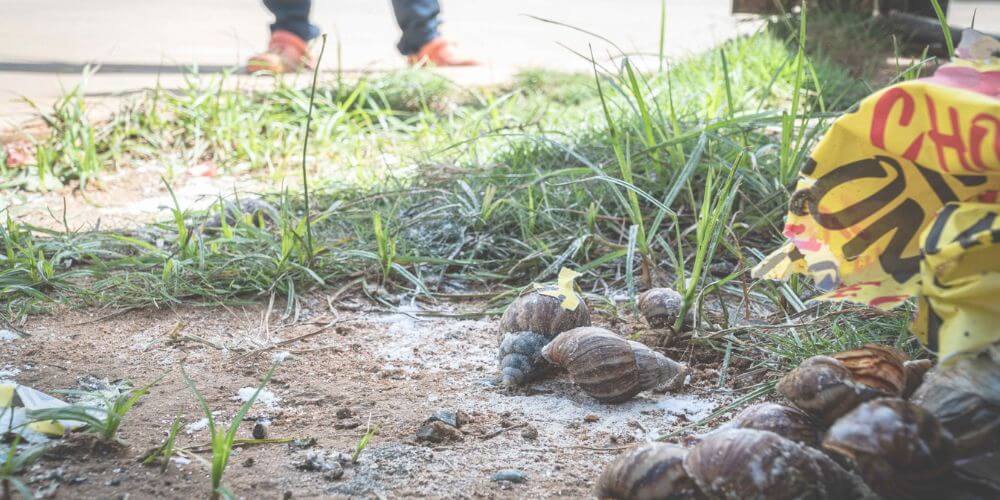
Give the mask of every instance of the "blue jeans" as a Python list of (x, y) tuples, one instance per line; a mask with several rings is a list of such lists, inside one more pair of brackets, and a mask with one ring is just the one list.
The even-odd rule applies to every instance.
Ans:
[[(397, 47), (403, 55), (415, 54), (427, 43), (439, 36), (438, 32), (440, 7), (437, 0), (391, 0), (397, 22), (403, 33)], [(309, 16), (312, 0), (264, 0), (265, 6), (275, 15), (276, 21), (271, 26), (271, 31), (280, 30), (289, 31), (307, 41), (319, 35), (321, 29), (310, 23)]]

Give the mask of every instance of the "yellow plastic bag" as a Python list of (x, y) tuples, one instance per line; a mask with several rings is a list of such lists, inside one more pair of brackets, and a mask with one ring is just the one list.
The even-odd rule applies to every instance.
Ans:
[(1000, 329), (989, 321), (1000, 321), (1000, 84), (1000, 62), (995, 58), (1000, 42), (967, 29), (955, 61), (938, 69), (932, 77), (897, 84), (863, 99), (857, 111), (837, 119), (803, 168), (791, 200), (784, 233), (789, 240), (754, 269), (754, 277), (785, 279), (792, 273), (809, 274), (826, 293), (819, 300), (844, 300), (881, 308), (891, 308), (916, 295), (920, 312), (911, 327), (920, 340), (945, 362), (960, 353), (971, 353), (1000, 340)]

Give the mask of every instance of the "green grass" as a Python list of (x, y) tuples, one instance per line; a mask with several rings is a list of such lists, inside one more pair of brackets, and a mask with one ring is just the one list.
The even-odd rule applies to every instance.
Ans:
[(29, 421), (46, 421), (57, 420), (83, 423), (86, 431), (97, 433), (104, 441), (116, 441), (121, 442), (118, 436), (118, 431), (127, 414), (144, 396), (148, 395), (151, 389), (161, 378), (139, 389), (125, 391), (112, 395), (82, 391), (60, 391), (60, 393), (78, 397), (95, 399), (99, 400), (100, 405), (80, 403), (57, 408), (29, 411), (27, 417)]
[(27, 467), (39, 459), (45, 450), (45, 446), (33, 446), (25, 448), (21, 448), (21, 439), (18, 434), (8, 446), (10, 446), (3, 455), (3, 461), (0, 465), (0, 488), (2, 488), (3, 498), (8, 499), (12, 498), (15, 490), (23, 499), (28, 500), (35, 498), (30, 488), (22, 481), (17, 476), (25, 471)]
[[(0, 231), (0, 315), (14, 323), (50, 305), (136, 307), (248, 302), (277, 295), (293, 311), (301, 294), (316, 288), (351, 286), (388, 305), (386, 293), (420, 295), (432, 301), (475, 293), (488, 299), (484, 312), (497, 311), (521, 286), (552, 279), (563, 265), (585, 272), (580, 285), (593, 298), (623, 295), (631, 299), (646, 286), (672, 286), (684, 294), (684, 307), (693, 311), (696, 338), (764, 313), (775, 323), (802, 313), (815, 290), (801, 279), (781, 284), (751, 281), (745, 271), (779, 242), (789, 191), (805, 158), (828, 124), (871, 90), (867, 82), (809, 43), (812, 31), (828, 30), (829, 16), (800, 23), (795, 15), (770, 28), (682, 60), (665, 62), (662, 73), (623, 57), (614, 69), (595, 65), (590, 76), (528, 71), (503, 88), (462, 89), (423, 71), (409, 71), (317, 85), (315, 92), (283, 82), (267, 92), (227, 91), (223, 79), (195, 80), (179, 92), (152, 91), (93, 133), (98, 173), (115, 168), (116, 161), (155, 160), (168, 165), (211, 161), (225, 169), (282, 181), (287, 189), (261, 195), (272, 213), (231, 217), (231, 199), (199, 214), (177, 205), (170, 220), (127, 231), (52, 231), (8, 219)], [(777, 345), (785, 360), (834, 346), (816, 341), (799, 350)], [(55, 149), (67, 136), (56, 129), (38, 145)], [(8, 185), (23, 185), (32, 168), (8, 174)], [(713, 276), (711, 268), (722, 261), (736, 266), (727, 276)], [(301, 184), (309, 183), (308, 203), (294, 180), (295, 169), (304, 167)], [(728, 343), (729, 359), (739, 357), (742, 331)], [(79, 172), (59, 177), (62, 182), (90, 176)], [(204, 225), (213, 215), (222, 218), (218, 228)], [(302, 138), (310, 128), (308, 151)]]
[(216, 422), (208, 403), (195, 384), (189, 377), (184, 369), (181, 370), (185, 382), (195, 396), (207, 420), (210, 434), (210, 448), (212, 452), (210, 467), (211, 490), (210, 499), (215, 500), (221, 497), (230, 498), (236, 498), (222, 483), (223, 478), (239, 427), (249, 410), (274, 373), (276, 366), (272, 366), (262, 379), (252, 395), (237, 411), (227, 429)]

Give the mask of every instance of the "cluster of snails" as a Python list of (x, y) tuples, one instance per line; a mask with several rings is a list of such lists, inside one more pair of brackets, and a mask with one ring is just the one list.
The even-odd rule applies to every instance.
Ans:
[(500, 384), (509, 387), (523, 385), (538, 379), (558, 368), (568, 371), (574, 383), (592, 397), (604, 403), (617, 403), (625, 401), (646, 390), (668, 390), (684, 382), (687, 370), (683, 364), (676, 362), (638, 342), (625, 339), (606, 329), (590, 326), (590, 314), (586, 305), (582, 300), (572, 310), (562, 307), (562, 299), (532, 290), (513, 301), (501, 317), (499, 346)]
[[(793, 406), (765, 402), (748, 408), (722, 427), (706, 435), (690, 449), (663, 443), (651, 443), (634, 449), (611, 462), (598, 481), (597, 494), (601, 497), (638, 499), (661, 498), (1000, 498), (995, 454), (1000, 453), (1000, 347), (976, 358), (964, 359), (931, 371), (930, 360), (908, 360), (904, 353), (884, 346), (871, 345), (834, 355), (808, 358), (781, 379), (776, 388)], [(966, 475), (961, 464), (978, 461), (985, 475)], [(981, 457), (993, 457), (985, 467)]]

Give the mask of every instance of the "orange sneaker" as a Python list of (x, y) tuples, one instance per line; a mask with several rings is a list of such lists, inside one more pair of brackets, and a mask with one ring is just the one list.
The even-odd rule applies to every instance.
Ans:
[(267, 51), (251, 57), (246, 66), (248, 73), (268, 72), (275, 74), (291, 72), (295, 72), (303, 68), (315, 68), (315, 62), (309, 52), (307, 44), (303, 39), (290, 32), (282, 30), (277, 30), (272, 33)]
[(410, 65), (417, 66), (421, 65), (440, 66), (471, 66), (478, 65), (479, 62), (469, 57), (460, 55), (455, 49), (455, 45), (439, 37), (429, 42), (422, 47), (418, 53), (408, 56), (408, 61)]

